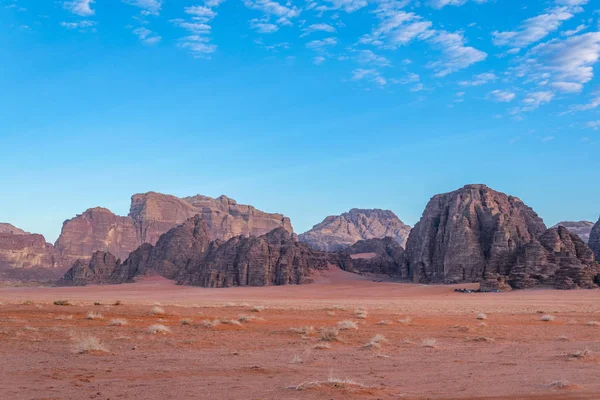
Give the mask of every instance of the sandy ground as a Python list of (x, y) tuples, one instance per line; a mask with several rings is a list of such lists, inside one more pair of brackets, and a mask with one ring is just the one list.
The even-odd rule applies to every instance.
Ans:
[[(428, 286), (380, 282), (339, 271), (332, 271), (317, 278), (315, 284), (287, 287), (209, 289), (177, 286), (163, 279), (149, 278), (134, 284), (69, 288), (0, 288), (0, 399), (531, 399), (600, 399), (600, 291), (564, 291), (542, 290), (492, 294), (456, 294), (453, 286)], [(348, 319), (358, 327), (342, 330), (329, 342), (320, 328), (331, 328)], [(105, 351), (78, 352), (77, 346), (89, 344), (89, 337), (96, 338)], [(153, 334), (147, 329), (154, 324), (164, 325), (171, 332)], [(73, 305), (55, 306), (53, 301), (65, 299)], [(368, 345), (377, 334), (385, 338), (376, 345)], [(126, 325), (110, 325), (116, 319), (126, 319)], [(166, 314), (152, 314), (153, 307), (163, 308)], [(87, 319), (89, 312), (101, 314), (101, 318)], [(553, 321), (541, 321), (543, 315), (553, 315)], [(476, 319), (477, 313), (486, 313), (487, 319)], [(210, 326), (205, 320), (222, 322)]]

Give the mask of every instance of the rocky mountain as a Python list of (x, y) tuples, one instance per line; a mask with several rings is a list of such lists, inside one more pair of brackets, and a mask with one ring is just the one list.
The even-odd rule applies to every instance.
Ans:
[(486, 273), (500, 270), (518, 247), (539, 237), (546, 229), (542, 219), (519, 199), (493, 190), (484, 185), (468, 185), (458, 190), (434, 196), (427, 205), (422, 217), (411, 231), (407, 244), (402, 275), (410, 278), (417, 282), (476, 282)]
[(509, 289), (521, 289), (530, 288), (541, 285), (554, 287), (559, 289), (596, 288), (600, 283), (600, 265), (595, 260), (593, 252), (583, 241), (580, 237), (563, 226), (559, 226), (547, 230), (538, 239), (522, 245), (517, 249), (514, 260), (510, 265), (510, 268), (501, 275), (497, 273), (488, 275), (481, 285), (481, 289), (485, 291)]
[(16, 234), (23, 235), (28, 233), (8, 223), (0, 223), (0, 234)]
[(595, 254), (596, 260), (600, 261), (600, 218), (593, 227), (590, 233), (589, 240), (588, 242), (589, 246)]
[(344, 261), (343, 269), (353, 272), (398, 275), (403, 261), (404, 248), (392, 238), (386, 237), (381, 239), (376, 238), (365, 240), (361, 240), (340, 252), (348, 258), (342, 258)]
[(552, 227), (563, 226), (569, 230), (569, 232), (576, 234), (586, 243), (588, 243), (590, 234), (594, 223), (589, 221), (562, 221)]
[(47, 243), (42, 235), (27, 233), (9, 224), (3, 224), (6, 233), (0, 233), (0, 280), (22, 280), (41, 281), (49, 279), (56, 279), (57, 274), (64, 272), (57, 269), (55, 249), (51, 244)]
[(215, 199), (200, 195), (183, 198), (152, 192), (132, 195), (130, 211), (128, 217), (118, 216), (107, 209), (98, 207), (90, 209), (64, 223), (61, 234), (55, 245), (60, 257), (59, 265), (68, 268), (78, 259), (88, 261), (95, 251), (109, 252), (122, 260), (143, 243), (155, 244), (161, 235), (195, 215), (200, 215), (206, 221), (210, 239), (227, 239), (240, 235), (248, 236), (252, 235), (259, 236), (279, 227), (293, 233), (289, 218), (282, 215), (263, 212), (251, 206), (239, 204), (234, 200), (224, 196)]
[(235, 236), (226, 241), (222, 239), (213, 240), (208, 223), (200, 215), (196, 215), (161, 236), (155, 246), (144, 244), (130, 254), (127, 260), (121, 263), (113, 255), (103, 252), (97, 252), (88, 263), (79, 261), (65, 274), (62, 283), (67, 284), (84, 285), (90, 283), (119, 283), (130, 282), (137, 276), (152, 274), (158, 274), (183, 284), (211, 287), (279, 285), (303, 283), (308, 280), (312, 270), (327, 268), (329, 264), (339, 264), (338, 256), (314, 250), (307, 245), (297, 241), (293, 234), (283, 227), (277, 228), (261, 236)]
[(352, 209), (338, 216), (329, 216), (310, 230), (298, 236), (301, 242), (307, 243), (316, 249), (327, 251), (339, 251), (354, 244), (358, 241), (377, 238), (391, 237), (404, 247), (411, 227), (403, 223), (392, 211), (376, 209)]

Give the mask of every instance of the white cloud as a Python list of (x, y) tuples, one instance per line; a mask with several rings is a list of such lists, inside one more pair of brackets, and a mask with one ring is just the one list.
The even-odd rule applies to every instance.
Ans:
[(209, 7), (201, 6), (191, 6), (184, 8), (185, 13), (192, 15), (192, 19), (202, 22), (208, 22), (212, 20), (212, 19), (218, 14)]
[(325, 0), (332, 4), (331, 9), (342, 9), (347, 12), (351, 13), (369, 5), (367, 0)]
[(139, 39), (142, 43), (150, 45), (158, 43), (162, 38), (162, 37), (155, 34), (155, 33), (148, 29), (144, 27), (140, 27), (135, 29), (134, 28), (133, 32)]
[(381, 76), (380, 72), (375, 69), (354, 69), (353, 72), (352, 80), (358, 81), (359, 80), (367, 80), (381, 87), (386, 85), (387, 83), (386, 79)]
[(565, 93), (579, 93), (583, 89), (583, 85), (579, 83), (569, 82), (553, 82), (549, 85), (558, 91)]
[(574, 112), (583, 111), (587, 111), (600, 107), (600, 87), (599, 89), (592, 93), (592, 97), (590, 101), (588, 103), (582, 104), (571, 105), (568, 112), (562, 114), (564, 114)]
[(494, 101), (503, 102), (509, 102), (513, 100), (516, 96), (513, 92), (506, 90), (494, 90), (489, 93), (488, 97), (493, 99)]
[(218, 6), (226, 0), (205, 0), (204, 4), (208, 7), (216, 7)]
[(142, 9), (142, 14), (147, 16), (148, 15), (152, 15), (156, 16), (159, 15), (162, 5), (162, 0), (121, 0), (126, 4), (137, 7)]
[(392, 83), (400, 84), (407, 85), (405, 84), (415, 83), (420, 81), (420, 77), (419, 75), (415, 73), (409, 72), (404, 78), (396, 79), (391, 79)]
[(313, 62), (314, 64), (319, 65), (323, 63), (326, 60), (325, 57), (321, 56), (316, 56), (315, 58), (314, 56)]
[[(467, 0), (430, 0), (428, 4), (434, 8), (439, 9), (449, 5), (452, 6), (461, 6), (467, 3), (469, 1)], [(473, 0), (477, 3), (485, 3), (489, 0)]]
[(195, 58), (209, 58), (210, 54), (216, 51), (217, 45), (208, 43), (210, 39), (204, 36), (196, 35), (191, 35), (181, 39), (177, 46), (189, 50), (193, 54)]
[(530, 111), (534, 110), (538, 108), (542, 105), (550, 102), (553, 98), (555, 96), (553, 92), (549, 91), (541, 91), (529, 93), (523, 101), (524, 106), (519, 111)]
[(307, 43), (306, 46), (308, 48), (316, 51), (320, 51), (328, 47), (335, 46), (338, 42), (337, 38), (331, 37), (330, 38), (326, 38), (321, 40), (314, 40)]
[(63, 1), (63, 7), (67, 10), (74, 14), (81, 16), (90, 16), (95, 14), (95, 10), (91, 9), (91, 4), (95, 3), (95, 0), (75, 0), (71, 1)]
[(591, 121), (586, 123), (586, 127), (596, 130), (600, 129), (600, 120), (595, 120), (597, 121)]
[(279, 30), (279, 26), (275, 24), (268, 22), (268, 19), (259, 19), (255, 18), (250, 21), (250, 25), (252, 29), (254, 29), (260, 33), (273, 33)]
[(291, 23), (290, 20), (296, 17), (300, 14), (300, 10), (295, 6), (289, 5), (283, 5), (275, 1), (269, 0), (244, 0), (244, 5), (248, 8), (261, 11), (268, 16), (273, 16), (278, 18), (276, 22), (280, 24), (287, 24)]
[(318, 24), (313, 24), (303, 29), (303, 34), (300, 36), (306, 36), (314, 32), (325, 32), (332, 33), (336, 32), (336, 28), (328, 24), (322, 23), (316, 23)]
[(460, 80), (459, 85), (464, 86), (478, 86), (483, 85), (496, 80), (497, 76), (493, 73), (491, 72), (487, 72), (489, 73), (482, 73), (474, 76), (472, 80), (468, 81), (461, 81)]
[(96, 26), (96, 22), (87, 20), (82, 20), (84, 21), (72, 22), (61, 22), (60, 25), (65, 28), (70, 29), (83, 29), (90, 28)]
[(498, 46), (509, 46), (513, 48), (522, 48), (539, 41), (558, 29), (564, 21), (571, 19), (575, 13), (583, 11), (582, 5), (586, 4), (588, 0), (556, 0), (556, 6), (546, 10), (543, 14), (527, 19), (522, 22), (517, 30), (500, 32), (496, 31), (492, 33), (494, 44)]
[(588, 28), (588, 26), (582, 24), (578, 26), (575, 29), (571, 30), (564, 31), (562, 34), (565, 36), (572, 36)]
[(441, 31), (427, 41), (438, 47), (442, 53), (441, 60), (431, 63), (428, 65), (436, 70), (436, 76), (441, 77), (445, 76), (451, 73), (467, 67), (475, 63), (485, 60), (487, 57), (487, 53), (466, 45), (462, 33), (453, 33)]
[(356, 59), (360, 64), (365, 64), (377, 66), (382, 67), (391, 65), (390, 61), (386, 57), (376, 55), (373, 51), (369, 50), (362, 50), (358, 52)]
[(208, 34), (211, 30), (211, 26), (205, 23), (199, 22), (192, 22), (181, 19), (173, 19), (169, 21), (176, 26), (185, 29), (193, 34)]

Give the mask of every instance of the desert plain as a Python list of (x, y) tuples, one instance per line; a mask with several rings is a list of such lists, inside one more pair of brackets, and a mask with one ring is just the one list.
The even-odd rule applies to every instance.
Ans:
[(275, 287), (240, 287), (216, 289), (180, 286), (161, 277), (145, 277), (132, 284), (77, 287), (0, 287), (0, 399), (419, 399), (600, 399), (600, 290), (561, 291), (542, 289), (497, 293), (457, 293), (453, 289), (478, 285), (424, 285), (378, 281), (332, 268), (315, 276), (313, 284)]

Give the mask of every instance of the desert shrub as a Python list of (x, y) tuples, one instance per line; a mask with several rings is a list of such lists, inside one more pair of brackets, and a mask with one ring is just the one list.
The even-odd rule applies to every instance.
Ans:
[(337, 328), (340, 330), (347, 330), (352, 329), (356, 330), (359, 328), (357, 323), (353, 321), (349, 320), (345, 320), (337, 323)]
[(58, 306), (69, 306), (70, 304), (68, 300), (55, 300), (53, 303)]
[(479, 313), (476, 315), (476, 319), (481, 320), (485, 320), (487, 319), (487, 315), (484, 313)]
[(435, 348), (436, 346), (436, 339), (431, 338), (427, 338), (422, 341), (422, 347), (431, 348)]
[(163, 308), (158, 306), (155, 306), (151, 309), (151, 313), (155, 315), (162, 315), (166, 314), (166, 312)]
[(152, 325), (148, 328), (148, 332), (152, 334), (164, 334), (169, 333), (171, 332), (169, 328), (163, 325), (159, 324), (155, 324), (153, 325)]
[(379, 348), (381, 347), (381, 343), (383, 343), (387, 341), (383, 335), (379, 334), (377, 334), (368, 342), (362, 347), (367, 348)]
[(539, 319), (542, 321), (548, 322), (556, 320), (555, 319), (555, 317), (551, 315), (544, 315)]
[(331, 327), (327, 327), (325, 328), (321, 328), (320, 331), (320, 337), (322, 341), (334, 341), (338, 340), (338, 337), (339, 333), (338, 329)]
[(86, 319), (93, 320), (102, 319), (104, 318), (102, 314), (91, 311), (87, 314)]
[(260, 312), (264, 311), (265, 307), (264, 306), (256, 305), (258, 306), (253, 306), (251, 309), (252, 312)]
[(113, 319), (110, 321), (110, 325), (113, 326), (123, 326), (127, 324), (127, 320), (126, 319), (118, 318), (117, 319)]
[(107, 350), (96, 337), (86, 337), (77, 339), (74, 345), (74, 351), (80, 354), (92, 352), (106, 352)]
[(192, 324), (193, 322), (194, 321), (190, 318), (184, 318), (180, 320), (180, 324), (183, 326), (188, 326)]

